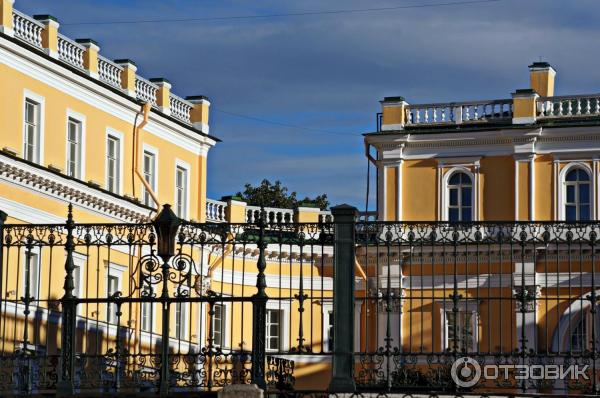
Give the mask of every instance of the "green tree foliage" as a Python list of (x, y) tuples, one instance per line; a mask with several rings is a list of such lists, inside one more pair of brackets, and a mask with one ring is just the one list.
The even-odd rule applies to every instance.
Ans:
[(326, 209), (329, 205), (328, 199), (326, 194), (319, 195), (314, 198), (305, 197), (303, 200), (298, 200), (296, 192), (289, 192), (288, 188), (282, 185), (281, 181), (278, 180), (272, 183), (265, 178), (257, 187), (250, 184), (245, 184), (243, 192), (239, 192), (235, 195), (250, 205), (281, 208), (286, 208), (290, 209), (302, 206), (308, 206), (317, 207), (321, 209)]

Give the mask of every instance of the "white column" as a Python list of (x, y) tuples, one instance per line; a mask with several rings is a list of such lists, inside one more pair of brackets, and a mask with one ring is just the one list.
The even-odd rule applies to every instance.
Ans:
[(535, 154), (532, 154), (530, 159), (529, 176), (529, 221), (535, 221), (535, 168), (534, 166)]

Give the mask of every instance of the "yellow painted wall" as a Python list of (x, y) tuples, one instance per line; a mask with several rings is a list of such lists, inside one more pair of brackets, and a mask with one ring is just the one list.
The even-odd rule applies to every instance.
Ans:
[(552, 155), (538, 155), (535, 159), (535, 164), (534, 168), (535, 176), (535, 221), (549, 221), (554, 219), (553, 214), (553, 210), (554, 206), (557, 206), (557, 200), (554, 196), (553, 161)]
[(385, 220), (389, 221), (398, 220), (398, 203), (397, 199), (398, 185), (398, 171), (397, 167), (385, 167), (386, 189), (386, 213)]
[(431, 159), (425, 160), (407, 160), (403, 162), (402, 194), (403, 196), (403, 219), (406, 221), (436, 220), (437, 192), (437, 183), (436, 174), (437, 164), (435, 160)]
[(480, 207), (483, 220), (506, 221), (514, 219), (514, 159), (510, 156), (501, 156), (497, 157), (485, 157), (481, 159), (480, 166)]

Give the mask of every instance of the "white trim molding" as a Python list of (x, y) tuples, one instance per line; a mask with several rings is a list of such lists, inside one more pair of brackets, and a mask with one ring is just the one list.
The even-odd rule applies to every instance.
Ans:
[(571, 161), (560, 170), (557, 174), (556, 186), (558, 187), (557, 208), (558, 221), (565, 221), (566, 217), (565, 210), (566, 197), (565, 178), (569, 171), (575, 168), (584, 169), (590, 178), (590, 219), (596, 219), (596, 213), (594, 204), (595, 200), (594, 186), (596, 185), (596, 180), (597, 178), (595, 174), (588, 164), (583, 161)]
[[(473, 165), (475, 171), (473, 172), (464, 165), (456, 166), (451, 168), (444, 173), (440, 180), (441, 186), (438, 187), (441, 194), (441, 200), (438, 207), (441, 221), (448, 221), (448, 216), (449, 194), (448, 183), (450, 178), (454, 173), (459, 172), (465, 173), (472, 181), (471, 197), (472, 209), (472, 221), (479, 221), (479, 180), (478, 176), (479, 172), (479, 162)], [(441, 169), (443, 166), (438, 165), (438, 169)]]
[(66, 113), (66, 140), (65, 144), (66, 148), (65, 157), (65, 174), (69, 175), (68, 174), (69, 138), (69, 119), (73, 119), (80, 123), (81, 127), (80, 135), (79, 140), (80, 138), (80, 162), (78, 166), (79, 168), (79, 175), (78, 179), (82, 181), (86, 181), (85, 177), (86, 175), (86, 116), (82, 114), (67, 108)]
[(174, 184), (173, 189), (174, 195), (174, 199), (175, 211), (178, 205), (177, 190), (177, 174), (178, 168), (184, 169), (186, 171), (185, 192), (185, 204), (183, 214), (181, 218), (185, 219), (189, 219), (190, 207), (190, 179), (191, 169), (190, 164), (178, 158), (175, 159), (174, 178)]

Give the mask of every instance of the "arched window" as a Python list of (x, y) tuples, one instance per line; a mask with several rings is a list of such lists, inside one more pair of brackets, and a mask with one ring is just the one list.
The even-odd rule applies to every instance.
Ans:
[(451, 175), (448, 181), (448, 222), (472, 221), (473, 217), (473, 202), (472, 198), (473, 190), (473, 183), (471, 178), (466, 173), (458, 171)]
[(564, 179), (565, 191), (565, 199), (564, 203), (565, 209), (565, 221), (583, 221), (590, 220), (591, 188), (590, 176), (583, 168), (575, 167), (567, 173)]

